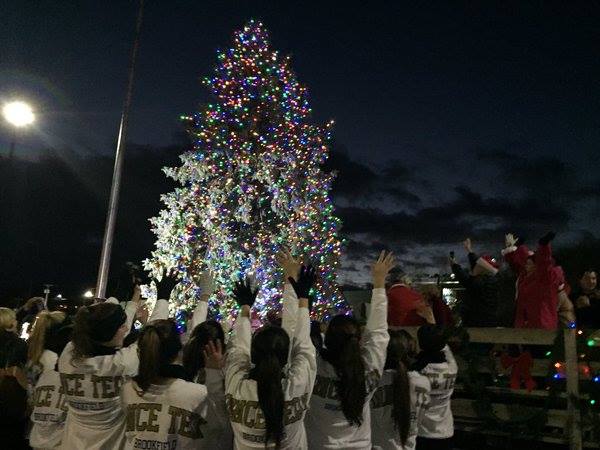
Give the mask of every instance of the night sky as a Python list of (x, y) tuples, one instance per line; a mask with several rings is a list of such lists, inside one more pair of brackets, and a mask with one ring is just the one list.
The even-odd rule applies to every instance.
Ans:
[[(156, 213), (159, 193), (171, 189), (158, 167), (175, 161), (184, 139), (178, 118), (209, 98), (199, 81), (216, 64), (216, 49), (228, 46), (232, 33), (251, 17), (262, 20), (270, 32), (273, 47), (290, 55), (299, 80), (309, 88), (315, 121), (336, 120), (335, 141), (329, 167), (340, 171), (334, 195), (348, 241), (342, 280), (365, 281), (364, 261), (382, 245), (397, 251), (406, 270), (433, 273), (444, 271), (444, 256), (470, 234), (479, 250), (498, 254), (506, 231), (514, 231), (533, 243), (550, 228), (558, 232), (558, 246), (600, 236), (600, 176), (599, 172), (600, 116), (599, 3), (487, 2), (482, 7), (469, 2), (432, 2), (422, 7), (396, 2), (368, 2), (352, 7), (346, 2), (309, 2), (147, 1), (128, 138), (136, 152), (148, 152), (148, 158), (138, 155), (129, 168), (140, 178), (130, 179), (123, 195), (136, 207), (135, 195), (154, 196), (152, 201), (145, 199), (137, 216), (128, 209), (120, 215), (121, 230), (135, 230), (135, 237), (121, 239), (117, 259), (128, 253), (140, 258), (148, 254), (152, 241), (145, 218)], [(82, 284), (93, 284), (110, 173), (110, 164), (123, 98), (136, 9), (136, 1), (92, 1), (2, 0), (0, 36), (0, 103), (17, 97), (29, 100), (39, 112), (37, 125), (18, 136), (17, 152), (24, 165), (34, 165), (43, 178), (49, 155), (62, 160), (64, 186), (79, 182), (90, 197), (81, 197), (78, 212), (48, 213), (66, 244), (28, 254), (66, 266), (73, 255), (61, 248), (72, 245), (64, 228), (82, 228), (77, 236), (90, 244)], [(53, 228), (40, 223), (24, 237), (16, 219), (3, 227), (12, 253), (22, 256), (20, 244), (41, 247)], [(42, 279), (61, 277), (58, 269), (24, 261), (14, 273), (37, 271), (28, 281), (33, 291)], [(3, 123), (0, 129), (0, 153), (6, 155), (12, 132)], [(18, 215), (6, 201), (1, 216)], [(3, 183), (20, 181), (9, 169)], [(72, 222), (70, 216), (87, 215), (87, 220)], [(93, 173), (94, 162), (101, 161), (103, 169)], [(74, 281), (63, 276), (63, 285)]]

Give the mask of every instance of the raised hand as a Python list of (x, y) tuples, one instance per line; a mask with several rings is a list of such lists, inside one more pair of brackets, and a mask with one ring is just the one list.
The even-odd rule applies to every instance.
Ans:
[(219, 339), (214, 341), (209, 341), (203, 350), (203, 354), (206, 368), (215, 369), (222, 369), (224, 365), (224, 357), (221, 342)]
[(172, 292), (174, 288), (179, 282), (176, 275), (172, 273), (164, 273), (160, 281), (154, 280), (156, 286), (157, 292), (157, 299), (162, 299), (169, 300)]
[(472, 253), (472, 242), (470, 238), (467, 238), (463, 243), (463, 245), (465, 249), (468, 253)]
[(146, 324), (148, 320), (149, 316), (149, 311), (147, 305), (140, 305), (136, 311), (135, 318), (137, 320), (142, 324)]
[(284, 272), (284, 279), (287, 280), (290, 278), (297, 279), (301, 266), (301, 262), (299, 258), (298, 259), (294, 258), (288, 249), (282, 249), (276, 256), (276, 260)]
[(515, 236), (511, 233), (509, 233), (505, 235), (505, 246), (506, 248), (513, 247), (516, 245), (518, 240), (516, 236)]
[(316, 280), (316, 273), (314, 267), (311, 265), (307, 266), (302, 266), (297, 280), (290, 276), (288, 280), (294, 289), (296, 294), (299, 299), (308, 299), (310, 291)]
[(233, 290), (233, 295), (236, 301), (240, 307), (247, 306), (252, 307), (256, 299), (258, 292), (258, 288), (252, 289), (250, 281), (247, 277), (245, 281), (244, 279), (240, 277), (240, 281), (235, 283), (235, 286)]
[(199, 282), (198, 284), (201, 291), (201, 297), (207, 296), (208, 297), (213, 293), (214, 289), (214, 279), (213, 275), (210, 271), (206, 270), (206, 271), (202, 272), (199, 278)]
[(395, 258), (392, 252), (382, 251), (372, 267), (372, 272), (373, 282), (374, 288), (381, 288), (385, 286), (385, 280), (390, 270), (394, 267), (395, 263)]

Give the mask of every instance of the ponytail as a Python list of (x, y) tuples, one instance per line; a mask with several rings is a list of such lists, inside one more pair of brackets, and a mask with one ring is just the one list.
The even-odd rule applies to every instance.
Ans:
[(160, 358), (160, 338), (156, 327), (152, 325), (148, 325), (143, 331), (138, 341), (139, 357), (139, 367), (138, 374), (135, 379), (142, 391), (146, 391), (149, 387), (152, 381), (156, 379), (159, 375), (159, 371), (158, 362)]
[(395, 429), (400, 435), (400, 439), (403, 446), (405, 445), (408, 438), (410, 423), (411, 402), (410, 395), (409, 379), (406, 365), (401, 361), (397, 367), (393, 381), (392, 390), (393, 402), (391, 414)]
[(73, 356), (76, 361), (92, 355), (94, 347), (94, 342), (91, 336), (91, 329), (90, 325), (91, 317), (90, 307), (84, 306), (78, 310), (74, 320), (72, 340), (73, 344)]
[(404, 447), (408, 438), (410, 425), (411, 402), (410, 393), (410, 384), (407, 367), (409, 366), (416, 353), (416, 342), (409, 333), (403, 330), (389, 330), (390, 339), (387, 349), (387, 355), (385, 369), (391, 369), (395, 370), (392, 387), (392, 407), (391, 418), (394, 424), (395, 430), (399, 433), (401, 442)]
[(28, 342), (28, 359), (32, 365), (38, 365), (41, 356), (46, 347), (46, 335), (50, 329), (60, 324), (65, 320), (66, 316), (64, 312), (54, 311), (55, 312), (43, 311), (38, 314), (34, 323), (32, 332)]
[(251, 359), (255, 365), (250, 374), (250, 378), (256, 381), (259, 404), (265, 419), (265, 448), (271, 440), (275, 442), (276, 448), (280, 447), (284, 432), (284, 395), (281, 382), (283, 375), (282, 370), (287, 361), (289, 346), (289, 337), (283, 328), (268, 326), (256, 333), (252, 342)]
[(265, 441), (267, 442), (273, 437), (277, 448), (280, 446), (283, 435), (284, 426), (283, 421), (284, 397), (281, 384), (281, 367), (277, 358), (274, 354), (267, 354), (256, 366), (254, 372), (254, 376), (257, 383), (257, 392), (261, 409), (265, 418), (266, 426), (266, 432)]
[(135, 380), (142, 393), (148, 390), (151, 384), (156, 381), (160, 376), (166, 376), (166, 368), (174, 361), (182, 347), (174, 320), (158, 320), (143, 328), (138, 341), (139, 361), (139, 370)]
[(363, 419), (363, 411), (367, 396), (365, 369), (360, 347), (360, 328), (357, 320), (349, 316), (340, 315), (333, 318), (329, 325), (325, 339), (325, 348), (323, 355), (326, 361), (333, 365), (337, 376), (337, 395), (345, 417), (351, 425), (361, 426)]

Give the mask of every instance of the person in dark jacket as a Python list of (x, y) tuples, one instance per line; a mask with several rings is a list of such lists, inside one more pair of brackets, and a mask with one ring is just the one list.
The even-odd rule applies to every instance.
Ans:
[(15, 312), (8, 308), (0, 308), (0, 449), (23, 449), (28, 448), (25, 438), (25, 434), (27, 426), (27, 380), (23, 368), (27, 359), (27, 343), (17, 336), (17, 320)]
[(466, 295), (460, 309), (463, 325), (469, 327), (491, 327), (500, 326), (496, 313), (499, 302), (499, 266), (495, 259), (487, 255), (479, 256), (473, 252), (471, 239), (467, 238), (463, 243), (469, 259), (470, 271), (464, 270), (451, 256), (451, 267), (456, 280), (466, 289)]
[(575, 299), (577, 317), (577, 321), (580, 326), (593, 329), (600, 329), (600, 290), (597, 284), (597, 271), (594, 269), (587, 269), (580, 274), (579, 279), (579, 288), (573, 292), (571, 298)]

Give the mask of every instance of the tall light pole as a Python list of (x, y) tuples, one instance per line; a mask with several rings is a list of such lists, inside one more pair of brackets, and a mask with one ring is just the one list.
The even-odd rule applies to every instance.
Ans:
[(140, 0), (136, 22), (134, 39), (129, 62), (128, 80), (119, 129), (111, 189), (104, 235), (100, 262), (96, 288), (96, 297), (104, 298), (107, 284), (114, 233), (118, 204), (125, 144), (126, 140), (129, 110), (131, 102), (136, 61), (143, 15), (144, 0)]
[(2, 110), (5, 120), (12, 125), (13, 129), (12, 139), (10, 144), (9, 157), (11, 159), (13, 158), (16, 144), (17, 134), (17, 130), (32, 124), (35, 120), (35, 116), (30, 105), (22, 101), (12, 101), (4, 105)]

